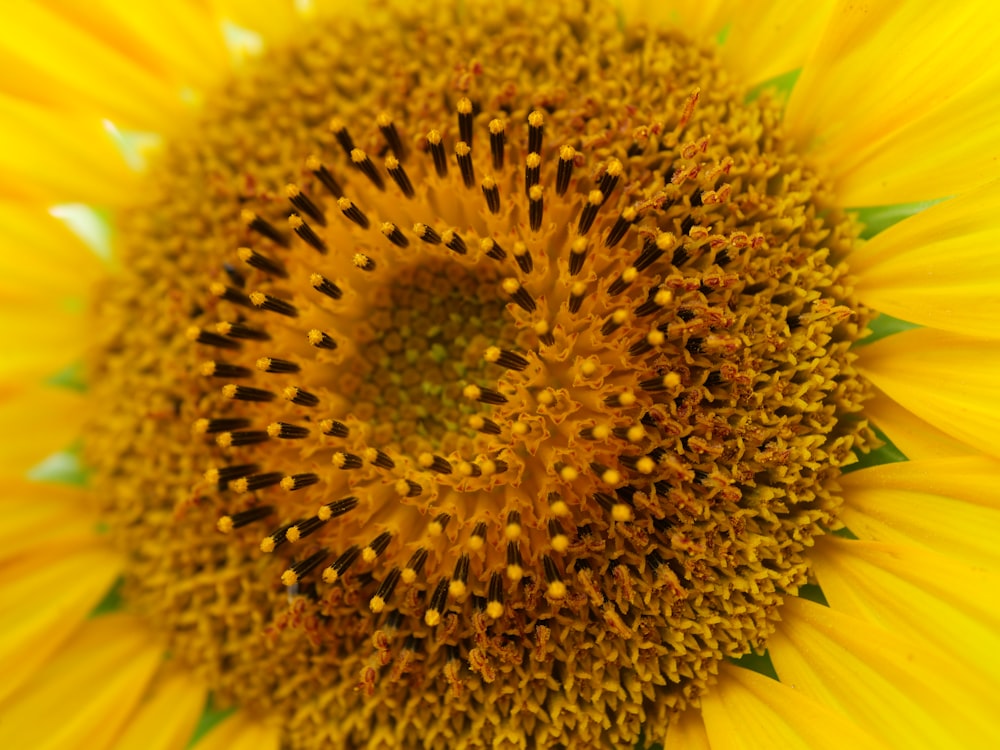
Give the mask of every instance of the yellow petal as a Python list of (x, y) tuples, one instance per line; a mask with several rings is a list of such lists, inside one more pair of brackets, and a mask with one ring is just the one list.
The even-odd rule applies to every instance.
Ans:
[(168, 3), (138, 3), (131, 0), (94, 0), (83, 4), (75, 0), (43, 0), (42, 4), (119, 54), (162, 78), (168, 79), (178, 87), (209, 87), (228, 70), (229, 58), (221, 32), (215, 20), (200, 2), (189, 0), (172, 0)]
[(877, 392), (872, 398), (865, 403), (865, 413), (892, 441), (911, 460), (926, 458), (966, 455), (975, 452), (974, 449), (942, 432), (881, 393)]
[(88, 248), (60, 221), (39, 208), (15, 204), (0, 203), (0, 302), (25, 302), (35, 300), (51, 300), (79, 294), (102, 273), (102, 264), (93, 252)]
[(17, 70), (18, 75), (7, 75), (0, 79), (0, 92), (50, 107), (91, 114), (96, 118), (109, 118), (121, 127), (159, 130), (170, 123), (171, 115), (181, 107), (180, 91), (161, 78), (60, 15), (33, 2), (14, 1), (5, 4), (5, 23), (0, 26), (0, 69)]
[(946, 433), (982, 452), (1000, 456), (1000, 404), (997, 400), (997, 375), (1000, 371), (1000, 341), (973, 338), (931, 329), (917, 329), (900, 333), (858, 349), (860, 371), (897, 403)]
[(5, 747), (38, 750), (103, 750), (109, 746), (134, 710), (161, 660), (161, 650), (149, 638), (145, 627), (135, 618), (122, 615), (110, 615), (88, 620), (60, 651), (9, 699), (0, 704), (0, 720)]
[(862, 301), (882, 312), (919, 324), (975, 336), (1000, 337), (1000, 261), (1000, 218), (996, 212), (1000, 202), (1000, 180), (990, 184), (954, 199), (940, 203), (881, 232), (851, 256), (851, 267), (858, 275), (857, 291)]
[(169, 667), (162, 670), (145, 700), (131, 718), (121, 735), (113, 745), (113, 750), (183, 750), (187, 747), (203, 709), (207, 694), (205, 687), (196, 680), (190, 671), (177, 667)]
[(61, 544), (40, 544), (1, 564), (0, 605), (0, 670), (4, 677), (0, 684), (0, 703), (22, 687), (81, 624), (108, 591), (122, 570), (122, 560), (90, 529), (88, 543), (82, 535)]
[(730, 68), (741, 72), (747, 84), (756, 84), (801, 67), (812, 51), (821, 36), (834, 5), (834, 0), (804, 3), (799, 0), (744, 0), (727, 15), (732, 25), (726, 40), (720, 49), (720, 55)]
[(240, 712), (225, 720), (194, 745), (190, 750), (279, 750), (280, 738), (277, 730), (252, 719), (248, 714)]
[[(830, 537), (820, 542), (811, 554), (818, 580), (830, 605), (839, 611), (874, 622), (889, 630), (926, 642), (929, 648), (940, 648), (966, 663), (967, 668), (981, 671), (997, 683), (995, 689), (1000, 689), (1000, 606), (995, 597), (983, 593), (1000, 591), (1000, 575), (956, 561), (911, 545), (855, 541)], [(1000, 527), (995, 523), (977, 533), (995, 542)]]
[(276, 42), (288, 36), (295, 28), (298, 17), (293, 0), (272, 0), (264, 4), (256, 0), (210, 0), (210, 5), (216, 17), (219, 21), (250, 30), (262, 36), (266, 42)]
[(1000, 571), (1000, 549), (997, 544), (1000, 533), (1000, 463), (983, 455), (958, 458), (931, 459), (876, 466), (844, 476), (841, 481), (846, 503), (841, 517), (854, 534), (862, 539), (915, 545), (973, 565)]
[(694, 707), (690, 707), (679, 715), (672, 718), (669, 724), (663, 750), (712, 750), (706, 731), (701, 710)]
[(36, 482), (14, 475), (0, 474), (0, 484), (5, 488), (0, 497), (0, 515), (3, 519), (0, 529), (0, 570), (33, 549), (46, 548), (68, 549), (72, 546), (91, 545), (95, 539), (96, 514), (89, 512), (89, 499), (86, 491), (75, 486), (46, 482)]
[(67, 448), (77, 437), (86, 415), (87, 402), (82, 395), (63, 388), (35, 386), (18, 389), (8, 397), (0, 398), (0, 424), (4, 425), (0, 436), (0, 465), (6, 473), (24, 473), (54, 452)]
[(87, 344), (88, 321), (82, 314), (65, 308), (54, 301), (43, 304), (11, 304), (6, 301), (0, 301), (0, 331), (4, 331), (4, 355), (0, 362), (0, 380), (9, 381), (22, 379), (37, 380), (47, 378), (79, 360)]
[(670, 3), (650, 3), (637, 0), (624, 0), (621, 5), (625, 18), (628, 22), (640, 21), (653, 26), (667, 27), (678, 26), (690, 37), (700, 42), (706, 41), (718, 34), (732, 18), (734, 3), (730, 0), (682, 0)]
[(770, 750), (774, 748), (785, 750), (840, 750), (846, 747), (861, 749), (885, 748), (858, 728), (849, 718), (807, 697), (792, 687), (752, 671), (726, 663), (720, 669), (719, 681), (702, 699), (702, 715), (711, 746), (715, 750)]
[(964, 671), (961, 664), (920, 642), (818, 604), (793, 597), (787, 600), (781, 611), (783, 621), (768, 642), (769, 652), (780, 678), (808, 696), (850, 717), (863, 729), (893, 748), (919, 748), (988, 747), (996, 736), (994, 694), (978, 675)]
[(4, 146), (0, 151), (0, 200), (33, 201), (43, 205), (73, 201), (97, 204), (115, 204), (134, 199), (135, 173), (128, 169), (125, 160), (97, 115), (87, 116), (57, 112), (0, 94), (0, 141)]
[[(884, 149), (893, 148), (893, 139), (899, 131), (934, 109), (956, 107), (967, 90), (978, 87), (994, 66), (984, 65), (983, 60), (992, 60), (1000, 38), (1000, 28), (993, 6), (944, 0), (874, 2), (862, 0), (841, 0), (813, 56), (806, 64), (789, 101), (785, 119), (787, 130), (802, 142), (816, 147), (817, 154), (847, 187), (861, 185), (849, 172)], [(895, 186), (872, 180), (864, 203), (882, 204), (926, 199), (952, 194), (962, 189), (942, 180), (930, 194), (923, 190), (905, 192), (905, 181)], [(948, 132), (949, 141), (959, 144), (978, 137), (976, 120), (954, 123), (962, 128)], [(859, 200), (859, 193), (846, 192), (843, 199), (852, 206)], [(909, 159), (920, 160), (923, 154), (908, 152)]]

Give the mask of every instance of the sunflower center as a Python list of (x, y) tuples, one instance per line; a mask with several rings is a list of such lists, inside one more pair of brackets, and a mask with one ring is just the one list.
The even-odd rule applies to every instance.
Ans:
[[(168, 145), (142, 202), (123, 219), (123, 271), (105, 291), (98, 313), (104, 338), (91, 366), (95, 396), (104, 407), (87, 448), (110, 527), (132, 559), (127, 600), (169, 633), (172, 653), (202, 669), (220, 698), (281, 716), (289, 747), (552, 747), (634, 743), (640, 731), (660, 739), (672, 715), (709, 689), (719, 661), (764, 647), (783, 597), (808, 581), (811, 540), (838, 524), (837, 476), (868, 434), (856, 416), (865, 395), (848, 350), (865, 322), (840, 261), (854, 240), (852, 226), (828, 202), (822, 184), (781, 137), (779, 108), (765, 95), (749, 104), (709, 51), (675, 33), (630, 26), (568, 2), (543, 10), (474, 3), (454, 19), (421, 9), (410, 16), (311, 25), (288, 47), (272, 51), (209, 100), (198, 127)], [(355, 60), (379, 60), (376, 73)]]

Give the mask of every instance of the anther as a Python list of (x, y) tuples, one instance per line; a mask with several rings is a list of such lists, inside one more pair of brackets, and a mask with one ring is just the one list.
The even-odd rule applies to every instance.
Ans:
[(342, 290), (335, 284), (317, 272), (310, 275), (310, 282), (314, 289), (334, 300), (339, 300), (342, 296)]
[(341, 422), (334, 420), (323, 420), (318, 424), (323, 434), (340, 438), (346, 438), (349, 434), (349, 428)]
[(605, 425), (594, 425), (596, 426), (582, 429), (579, 434), (581, 438), (588, 440), (593, 440), (602, 441), (608, 439), (612, 434), (612, 429)]
[(380, 584), (374, 595), (369, 602), (369, 608), (375, 614), (381, 613), (390, 599), (401, 576), (401, 570), (397, 567), (393, 567)]
[(406, 198), (414, 198), (415, 191), (411, 181), (402, 165), (396, 156), (391, 155), (386, 157), (384, 165), (387, 172), (397, 185)]
[(502, 260), (506, 257), (506, 253), (500, 245), (494, 240), (490, 238), (487, 238), (480, 241), (480, 249), (486, 256), (496, 260)]
[(604, 399), (604, 404), (610, 407), (630, 407), (635, 404), (636, 398), (630, 389), (623, 392), (611, 395)]
[(608, 288), (608, 294), (611, 296), (616, 296), (626, 290), (634, 281), (638, 276), (639, 272), (634, 266), (630, 266), (623, 271)]
[(530, 195), (531, 188), (538, 185), (540, 177), (541, 156), (537, 153), (533, 152), (528, 154), (525, 161), (525, 194)]
[(653, 241), (647, 240), (639, 257), (633, 266), (639, 271), (643, 271), (655, 262), (674, 244), (675, 240), (673, 235), (668, 233), (659, 234)]
[(309, 434), (309, 429), (305, 427), (283, 422), (275, 422), (268, 425), (267, 430), (268, 434), (273, 438), (288, 439), (305, 439)]
[(418, 483), (409, 479), (400, 479), (395, 483), (394, 487), (397, 493), (402, 497), (411, 498), (420, 496), (424, 488)]
[[(207, 377), (236, 378), (243, 378), (248, 377), (252, 374), (249, 369), (241, 366), (215, 361), (207, 361), (202, 364), (200, 369), (203, 376)], [(196, 425), (202, 422), (208, 422), (208, 420), (197, 420)]]
[(522, 579), (524, 575), (523, 561), (520, 552), (518, 543), (515, 541), (508, 541), (506, 549), (506, 575), (511, 581), (516, 583)]
[(588, 243), (584, 237), (578, 237), (572, 243), (570, 248), (569, 263), (569, 272), (571, 276), (575, 276), (579, 274), (583, 267), (587, 254)]
[(244, 527), (252, 523), (265, 519), (274, 513), (274, 507), (267, 505), (259, 505), (243, 511), (220, 517), (217, 522), (217, 527), (220, 532), (229, 534), (232, 530)]
[(467, 252), (467, 246), (463, 239), (455, 230), (449, 229), (442, 233), (442, 241), (450, 250), (464, 256)]
[(509, 541), (516, 541), (522, 534), (521, 517), (519, 511), (512, 511), (508, 513), (504, 533), (505, 538)]
[(286, 194), (293, 206), (299, 211), (309, 217), (317, 223), (322, 226), (326, 225), (325, 215), (313, 201), (295, 184), (288, 184), (285, 188)]
[(436, 130), (432, 130), (426, 135), (426, 140), (433, 159), (436, 171), (439, 177), (444, 178), (447, 174), (447, 161), (441, 133)]
[(467, 590), (467, 585), (470, 563), (470, 559), (468, 554), (462, 554), (456, 562), (452, 578), (449, 584), (449, 595), (454, 599), (459, 599), (464, 596)]
[(235, 447), (241, 447), (266, 442), (269, 438), (267, 431), (253, 430), (248, 431), (244, 431), (222, 432), (217, 435), (216, 440), (217, 445), (224, 448)]
[(373, 184), (377, 189), (381, 190), (385, 189), (384, 181), (369, 156), (362, 150), (358, 148), (353, 148), (350, 154), (351, 160), (355, 167), (365, 175)]
[(523, 371), (529, 364), (528, 360), (522, 356), (512, 351), (498, 348), (499, 347), (488, 347), (484, 354), (485, 361), (497, 364), (508, 369), (519, 371)]
[(440, 234), (436, 232), (433, 228), (425, 224), (419, 222), (413, 225), (413, 231), (416, 236), (423, 241), (429, 244), (436, 245), (441, 243), (442, 239)]
[(337, 348), (336, 341), (326, 333), (316, 329), (311, 329), (307, 334), (307, 339), (313, 347), (332, 350)]
[(235, 400), (255, 402), (267, 402), (275, 399), (275, 394), (266, 390), (252, 387), (233, 384), (228, 384), (222, 387), (222, 394), (225, 398)]
[(298, 317), (298, 312), (295, 306), (289, 302), (265, 293), (257, 291), (249, 294), (251, 301), (256, 308), (277, 313), (289, 317)]
[(546, 595), (550, 598), (560, 600), (566, 596), (567, 592), (566, 586), (562, 579), (557, 567), (552, 559), (547, 555), (543, 555), (543, 566), (547, 583)]
[(311, 407), (318, 405), (319, 401), (318, 397), (295, 386), (289, 386), (282, 391), (282, 395), (286, 400), (299, 405)]
[(504, 611), (504, 593), (502, 576), (497, 572), (492, 572), (490, 579), (487, 596), (486, 614), (493, 619), (497, 619), (503, 615)]
[(508, 403), (508, 399), (504, 395), (493, 389), (478, 386), (474, 384), (469, 384), (463, 388), (463, 394), (466, 399), (492, 405), (499, 405)]
[(289, 475), (282, 478), (280, 486), (287, 491), (296, 491), (317, 484), (320, 480), (318, 475), (314, 473), (298, 473), (293, 475)]
[(512, 252), (514, 258), (522, 272), (526, 274), (533, 270), (533, 259), (529, 249), (525, 243), (518, 241), (513, 245)]
[(360, 456), (352, 453), (338, 451), (333, 454), (331, 461), (336, 468), (343, 470), (351, 470), (360, 468), (363, 462)]
[(472, 429), (483, 433), (496, 435), (501, 434), (501, 430), (498, 424), (492, 420), (479, 415), (474, 415), (468, 418), (468, 424)]
[(455, 151), (457, 161), (463, 178), (463, 182), (466, 188), (473, 188), (475, 181), (475, 176), (471, 153), (471, 148), (466, 141), (461, 141), (456, 144)]
[(564, 553), (569, 547), (570, 541), (559, 521), (555, 519), (550, 519), (547, 526), (550, 540), (550, 544), (553, 550), (560, 553)]
[(368, 272), (374, 271), (376, 267), (376, 261), (365, 253), (357, 252), (352, 258), (353, 265), (360, 270)]
[(556, 179), (556, 195), (563, 196), (568, 189), (571, 180), (576, 154), (575, 150), (571, 146), (565, 145), (560, 148)]
[(319, 550), (303, 560), (295, 563), (282, 574), (281, 579), (284, 586), (290, 587), (295, 585), (327, 559), (329, 555), (329, 551), (325, 548)]
[[(246, 281), (244, 276), (231, 264), (227, 262), (223, 262), (223, 269), (232, 284), (240, 289), (244, 288)], [(216, 292), (212, 292), (217, 296), (221, 296)]]
[(299, 237), (301, 239), (323, 255), (327, 252), (327, 248), (326, 244), (306, 222), (298, 214), (292, 214), (288, 219), (288, 224)]
[(440, 623), (442, 614), (446, 606), (450, 580), (446, 577), (442, 577), (437, 584), (431, 597), (430, 602), (424, 616), (425, 623), (430, 627), (434, 627)]
[(555, 338), (547, 321), (545, 320), (537, 320), (533, 326), (533, 330), (539, 338), (540, 342), (547, 346), (552, 346), (555, 342)]
[(380, 231), (390, 242), (400, 248), (404, 248), (409, 246), (409, 241), (394, 223), (390, 222), (383, 222), (380, 226)]
[(349, 199), (345, 197), (341, 197), (337, 202), (344, 216), (359, 226), (363, 229), (368, 229), (370, 225), (370, 221), (364, 213)]
[(458, 101), (457, 106), (459, 133), (460, 140), (466, 143), (471, 147), (473, 134), (473, 106), (471, 100), (464, 96)]
[(662, 346), (666, 340), (665, 334), (657, 329), (653, 329), (647, 333), (645, 337), (631, 346), (629, 350), (629, 355), (633, 357), (637, 357), (647, 353), (653, 349)]
[(543, 188), (539, 185), (535, 185), (528, 191), (529, 199), (529, 225), (532, 231), (537, 232), (541, 227), (542, 223), (544, 203), (543, 198)]
[(354, 142), (348, 131), (345, 123), (340, 118), (332, 118), (329, 124), (329, 131), (333, 133), (345, 154), (349, 159), (355, 147)]
[(352, 545), (346, 550), (329, 566), (323, 572), (322, 577), (324, 581), (329, 584), (335, 583), (350, 567), (360, 554), (360, 548), (356, 545)]
[(618, 159), (611, 159), (608, 163), (604, 173), (598, 185), (598, 189), (601, 193), (603, 197), (602, 203), (608, 199), (615, 189), (623, 172), (623, 165)]
[(418, 464), (424, 469), (443, 474), (451, 474), (453, 470), (452, 465), (443, 457), (428, 452), (424, 452), (418, 458)]
[(489, 125), (491, 150), (494, 170), (498, 171), (502, 169), (504, 165), (505, 127), (503, 122), (498, 119), (492, 119)]
[(209, 291), (211, 294), (219, 299), (244, 307), (251, 307), (252, 304), (247, 296), (237, 289), (230, 287), (218, 282), (210, 284)]
[(484, 547), (487, 530), (487, 526), (485, 522), (480, 521), (474, 527), (470, 535), (467, 545), (472, 551), (478, 551)]
[(487, 176), (481, 183), (482, 192), (486, 200), (488, 209), (490, 213), (495, 215), (499, 213), (501, 205), (499, 189), (494, 178)]
[(511, 277), (503, 280), (502, 285), (504, 292), (511, 296), (512, 301), (527, 312), (534, 312), (537, 307), (535, 301), (532, 297), (517, 279)]
[(618, 244), (624, 237), (630, 227), (634, 224), (638, 217), (638, 212), (635, 208), (630, 206), (624, 209), (619, 215), (604, 241), (606, 248), (612, 248)]
[(309, 156), (306, 161), (306, 166), (334, 198), (339, 198), (343, 196), (343, 192), (341, 187), (332, 174), (322, 163), (318, 157), (314, 156)]
[(359, 502), (358, 498), (354, 496), (344, 498), (321, 505), (317, 513), (317, 517), (321, 520), (325, 521), (342, 516), (356, 508)]
[(266, 554), (270, 554), (283, 545), (287, 541), (286, 536), (287, 531), (293, 524), (288, 524), (278, 528), (266, 536), (260, 541), (259, 546), (260, 551)]
[(281, 472), (266, 472), (268, 473), (255, 474), (234, 480), (230, 482), (230, 488), (240, 493), (252, 492), (278, 484), (284, 476)]
[(608, 336), (621, 327), (628, 320), (629, 316), (628, 311), (624, 309), (620, 309), (614, 311), (605, 321), (601, 329), (601, 335)]
[(264, 330), (253, 328), (242, 323), (235, 323), (227, 321), (221, 321), (215, 325), (217, 332), (230, 338), (260, 341), (268, 341), (272, 337)]
[(385, 551), (389, 544), (392, 538), (392, 533), (385, 531), (376, 536), (361, 552), (362, 559), (367, 563), (371, 563)]
[(635, 310), (636, 317), (644, 317), (655, 313), (664, 308), (672, 300), (673, 296), (671, 291), (667, 289), (656, 289), (646, 301)]
[(243, 418), (224, 418), (208, 419), (202, 418), (195, 421), (193, 428), (194, 434), (213, 434), (243, 429), (250, 425), (250, 420)]
[(643, 390), (649, 392), (654, 392), (666, 390), (671, 390), (679, 385), (681, 381), (680, 376), (675, 372), (670, 372), (664, 375), (644, 380), (639, 383), (639, 387)]
[(371, 464), (379, 468), (390, 470), (395, 468), (395, 463), (390, 456), (380, 449), (373, 448), (369, 448), (364, 451), (364, 458)]
[(192, 326), (186, 331), (187, 338), (191, 341), (207, 346), (218, 348), (233, 350), (241, 348), (240, 342), (227, 338), (220, 334), (202, 330), (196, 326)]
[(379, 128), (384, 138), (389, 149), (396, 158), (401, 159), (405, 158), (405, 153), (404, 146), (397, 129), (390, 116), (386, 113), (380, 113), (376, 118), (376, 124)]
[(528, 151), (531, 153), (541, 153), (543, 139), (544, 117), (543, 113), (538, 110), (534, 110), (528, 116)]
[(216, 484), (220, 491), (228, 488), (229, 482), (236, 480), (254, 473), (260, 468), (257, 464), (242, 464), (213, 469), (209, 469), (203, 474), (206, 481)]
[(428, 557), (428, 551), (422, 547), (416, 550), (411, 556), (402, 572), (402, 579), (404, 583), (411, 584), (416, 580), (422, 569)]
[(291, 361), (277, 358), (267, 357), (261, 357), (256, 362), (257, 369), (263, 372), (285, 374), (292, 373), (296, 373), (300, 371), (299, 365)]
[(568, 308), (569, 312), (574, 314), (578, 312), (579, 310), (587, 290), (587, 285), (583, 282), (576, 282), (571, 286), (570, 295), (568, 302)]
[[(293, 544), (310, 535), (316, 531), (324, 525), (325, 521), (317, 517), (312, 517), (307, 519), (297, 522), (289, 527), (286, 531), (286, 540)], [(283, 488), (287, 489), (284, 484), (286, 477), (281, 483)]]
[(241, 218), (250, 230), (254, 231), (279, 245), (283, 247), (288, 247), (288, 239), (286, 235), (281, 232), (268, 222), (249, 209), (243, 209), (241, 213)]
[(593, 190), (588, 193), (586, 202), (583, 207), (578, 220), (577, 233), (582, 236), (586, 234), (592, 226), (600, 208), (604, 201), (604, 194), (599, 190)]

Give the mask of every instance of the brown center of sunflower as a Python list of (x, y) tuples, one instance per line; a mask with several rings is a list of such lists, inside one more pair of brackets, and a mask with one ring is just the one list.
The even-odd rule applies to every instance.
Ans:
[(707, 689), (720, 660), (764, 647), (783, 597), (808, 581), (807, 551), (815, 536), (837, 526), (837, 475), (867, 432), (856, 416), (864, 396), (847, 351), (864, 323), (840, 262), (854, 238), (851, 225), (827, 203), (821, 184), (780, 137), (778, 109), (767, 96), (747, 104), (708, 50), (669, 32), (633, 27), (569, 5), (531, 11), (474, 4), (475, 20), (429, 16), (312, 25), (290, 47), (273, 51), (209, 100), (197, 129), (168, 145), (142, 204), (123, 219), (123, 271), (101, 298), (100, 328), (107, 332), (91, 368), (94, 394), (104, 407), (87, 447), (110, 527), (132, 559), (127, 600), (170, 633), (172, 653), (201, 668), (221, 699), (279, 715), (290, 747), (581, 747), (662, 737), (671, 715)]

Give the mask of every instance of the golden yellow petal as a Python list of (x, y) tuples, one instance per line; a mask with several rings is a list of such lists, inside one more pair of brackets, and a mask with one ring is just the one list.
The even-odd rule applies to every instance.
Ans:
[(851, 265), (859, 277), (856, 289), (863, 302), (892, 316), (920, 324), (973, 336), (1000, 337), (1000, 255), (995, 249), (1000, 246), (1000, 180), (934, 206), (887, 229), (862, 246), (852, 258)]
[(966, 455), (976, 452), (973, 448), (953, 438), (934, 427), (877, 390), (875, 394), (865, 405), (865, 413), (894, 443), (911, 460), (916, 459)]
[(854, 720), (860, 727), (893, 748), (987, 747), (995, 736), (995, 690), (978, 675), (963, 668), (962, 664), (921, 642), (887, 630), (869, 622), (805, 600), (790, 597), (781, 610), (782, 622), (768, 643), (770, 656), (783, 682)]
[(98, 0), (82, 3), (72, 0), (41, 0), (47, 8), (117, 53), (161, 78), (171, 81), (175, 86), (204, 88), (213, 85), (229, 69), (229, 58), (220, 28), (203, 4), (194, 0), (172, 0), (168, 3), (144, 3), (127, 0)]
[(56, 301), (48, 304), (12, 304), (0, 300), (0, 328), (4, 333), (4, 354), (0, 362), (0, 381), (37, 380), (49, 377), (78, 361), (87, 343), (87, 320), (80, 312), (59, 305)]
[(0, 69), (17, 71), (17, 75), (4, 75), (0, 81), (0, 92), (54, 108), (91, 114), (96, 118), (109, 118), (121, 127), (160, 130), (170, 122), (171, 116), (181, 106), (180, 89), (60, 15), (35, 3), (17, 2), (5, 4), (5, 21), (0, 28)]
[(276, 729), (267, 726), (253, 719), (248, 714), (240, 712), (234, 715), (221, 723), (191, 748), (191, 750), (278, 750), (280, 742), (279, 734)]
[(867, 540), (915, 545), (972, 565), (1000, 571), (1000, 547), (996, 544), (1000, 533), (1000, 462), (984, 456), (970, 456), (958, 458), (929, 459), (877, 466), (843, 476), (842, 483), (846, 503), (841, 517), (856, 536)]
[(294, 28), (298, 16), (293, 0), (273, 0), (264, 4), (253, 0), (210, 0), (209, 4), (218, 21), (227, 22), (261, 35), (266, 42), (274, 42), (286, 37)]
[(19, 476), (2, 473), (0, 479), (4, 491), (0, 496), (0, 515), (3, 519), (0, 529), (0, 567), (12, 565), (23, 555), (37, 549), (82, 547), (91, 545), (95, 540), (96, 515), (87, 511), (91, 503), (86, 490), (75, 486), (50, 482), (35, 482)]
[[(82, 623), (111, 587), (123, 566), (122, 561), (90, 528), (86, 538), (80, 528), (76, 538), (39, 543), (2, 563), (3, 576), (0, 588), (0, 670), (4, 677), (0, 684), (0, 703), (20, 689)], [(66, 508), (63, 515), (70, 516), (73, 510)]]
[(916, 329), (894, 335), (858, 349), (860, 371), (891, 398), (940, 430), (982, 452), (1000, 456), (1000, 403), (997, 399), (997, 375), (1000, 371), (1000, 342), (961, 336), (954, 333), (929, 329)]
[(145, 699), (139, 706), (112, 747), (116, 750), (183, 750), (187, 747), (202, 712), (207, 696), (207, 690), (190, 671), (179, 667), (168, 667), (161, 670)]
[[(882, 204), (942, 197), (963, 189), (946, 182), (908, 186), (905, 178), (895, 181), (881, 171), (870, 173), (867, 189), (852, 170), (889, 149), (899, 168), (903, 158), (919, 161), (932, 155), (894, 148), (893, 141), (899, 132), (933, 110), (957, 106), (970, 89), (977, 88), (994, 67), (983, 62), (993, 59), (1000, 37), (1000, 27), (991, 6), (935, 0), (924, 2), (863, 2), (841, 0), (812, 58), (807, 62), (790, 99), (785, 120), (790, 133), (811, 146), (847, 189), (842, 198), (848, 204), (865, 203)], [(932, 150), (957, 148), (948, 152), (954, 156), (970, 138), (979, 143), (977, 121), (954, 121), (961, 128), (948, 132), (947, 143), (935, 142)]]
[(736, 4), (728, 16), (731, 27), (725, 42), (720, 49), (720, 55), (729, 66), (742, 74), (748, 84), (759, 83), (801, 67), (810, 55), (821, 36), (835, 4), (834, 0), (804, 3), (799, 0), (750, 0)]
[[(0, 437), (0, 466), (6, 472), (13, 474), (24, 473), (51, 454), (68, 447), (77, 438), (89, 405), (83, 395), (64, 388), (37, 386), (27, 386), (0, 392), (0, 422), (3, 426), (3, 433)], [(11, 387), (7, 384), (0, 382), (0, 387)]]
[(724, 748), (728, 750), (748, 750), (760, 748), (781, 748), (785, 750), (839, 750), (845, 747), (870, 750), (885, 748), (856, 726), (849, 717), (815, 701), (786, 684), (749, 670), (726, 663), (720, 668), (719, 681), (701, 701), (705, 728), (712, 748)]
[(701, 711), (699, 708), (691, 707), (672, 719), (669, 724), (663, 750), (711, 750)]
[(104, 750), (109, 747), (131, 715), (161, 661), (162, 650), (149, 638), (147, 628), (136, 618), (124, 615), (109, 615), (88, 620), (66, 644), (12, 696), (0, 705), (0, 725), (6, 747), (39, 750)]
[[(995, 681), (996, 689), (1000, 689), (1000, 600), (983, 592), (1000, 592), (1000, 574), (955, 561), (912, 545), (855, 541), (830, 537), (819, 542), (811, 555), (819, 582), (830, 605), (839, 611), (873, 622), (895, 633), (900, 633), (926, 643), (928, 648), (939, 648), (964, 662), (967, 669), (980, 671)], [(974, 533), (995, 540), (1000, 527), (995, 523)]]
[(82, 202), (96, 204), (118, 204), (134, 198), (136, 174), (128, 168), (125, 160), (97, 115), (86, 116), (49, 109), (0, 94), (0, 141), (4, 147), (0, 151), (0, 200), (32, 201), (44, 205), (63, 202)]

